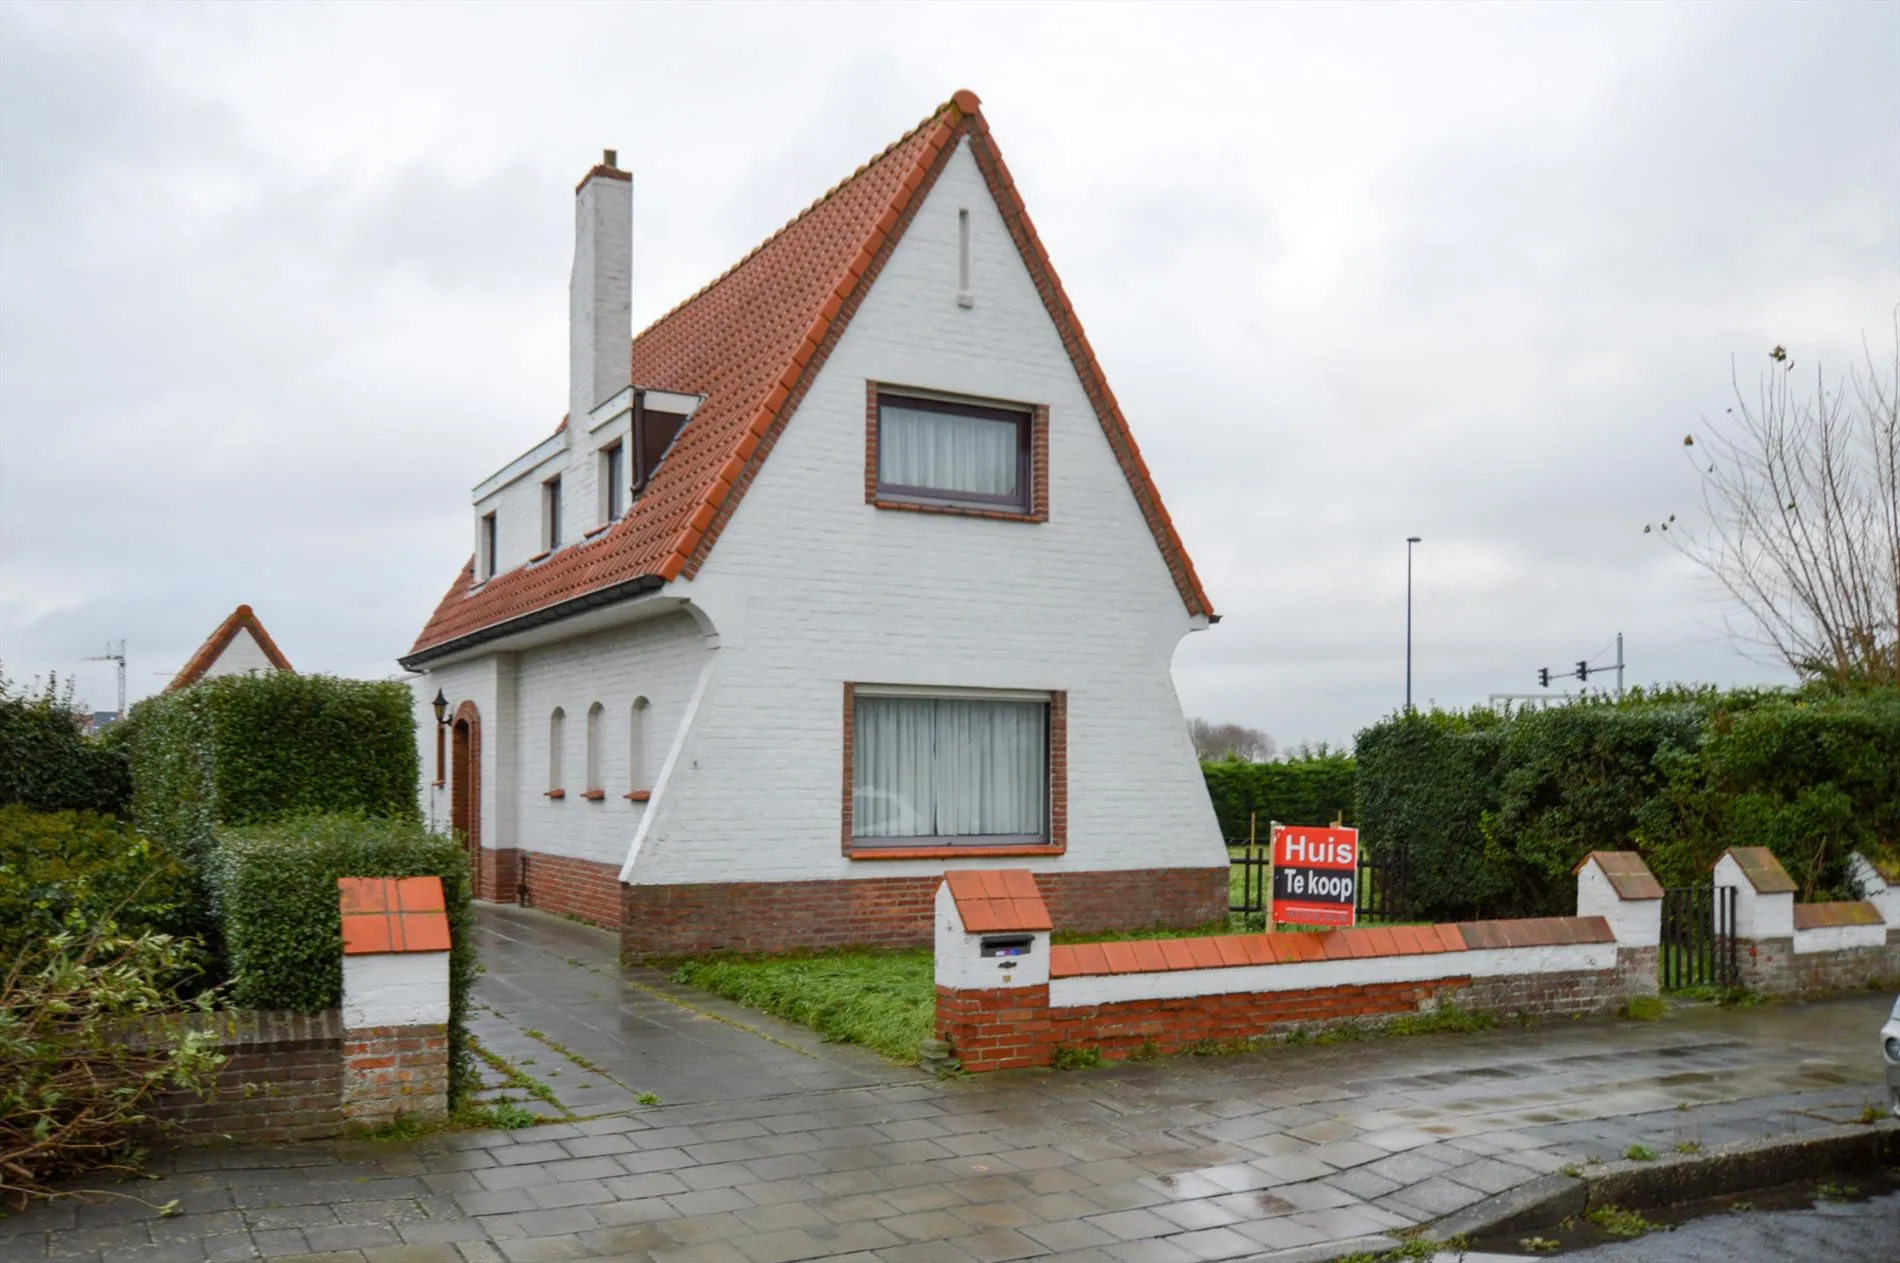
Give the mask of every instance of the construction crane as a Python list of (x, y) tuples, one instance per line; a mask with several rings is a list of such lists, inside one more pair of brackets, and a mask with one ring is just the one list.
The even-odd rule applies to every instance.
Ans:
[(122, 638), (117, 644), (115, 649), (113, 642), (107, 641), (103, 654), (86, 656), (83, 661), (111, 661), (117, 664), (117, 717), (123, 720), (126, 710), (126, 669), (125, 642)]

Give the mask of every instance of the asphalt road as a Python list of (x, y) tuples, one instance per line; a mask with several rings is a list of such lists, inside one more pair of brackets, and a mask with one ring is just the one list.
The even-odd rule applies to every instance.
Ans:
[[(1821, 1203), (1809, 1209), (1717, 1214), (1687, 1222), (1672, 1230), (1560, 1254), (1563, 1263), (1852, 1263), (1893, 1263), (1900, 1258), (1900, 1192), (1891, 1192), (1862, 1202), (1846, 1204)], [(1472, 1260), (1554, 1256), (1473, 1254)]]

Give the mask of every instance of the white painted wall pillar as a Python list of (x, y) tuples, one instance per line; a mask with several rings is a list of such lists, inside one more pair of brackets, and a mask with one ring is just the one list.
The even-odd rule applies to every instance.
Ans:
[(348, 878), (338, 879), (344, 950), (342, 1102), (345, 1121), (361, 1126), (378, 1127), (401, 1115), (419, 1118), (445, 1118), (448, 1108), (449, 932), (440, 877)]
[(1575, 869), (1578, 886), (1577, 909), (1578, 916), (1601, 916), (1608, 922), (1620, 949), (1657, 948), (1660, 944), (1663, 889), (1636, 852), (1592, 852)]

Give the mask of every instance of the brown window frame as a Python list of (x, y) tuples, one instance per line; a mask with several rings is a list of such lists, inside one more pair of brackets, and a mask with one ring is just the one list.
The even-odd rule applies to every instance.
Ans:
[[(986, 838), (958, 841), (938, 835), (908, 839), (854, 837), (855, 791), (855, 726), (858, 684), (847, 680), (843, 685), (843, 736), (841, 824), (841, 849), (849, 860), (937, 859), (976, 856), (1062, 856), (1067, 850), (1067, 691), (1053, 689), (1048, 695), (1045, 735), (1045, 773), (1047, 780), (1044, 809), (1045, 838), (1032, 841), (1016, 838)], [(879, 696), (903, 695), (879, 691)]]
[[(1048, 519), (1048, 411), (1046, 406), (963, 402), (867, 382), (867, 432), (866, 501), (875, 507), (1040, 522)], [(1018, 487), (1015, 495), (999, 496), (883, 482), (879, 458), (883, 404), (888, 401), (914, 410), (1017, 424)]]

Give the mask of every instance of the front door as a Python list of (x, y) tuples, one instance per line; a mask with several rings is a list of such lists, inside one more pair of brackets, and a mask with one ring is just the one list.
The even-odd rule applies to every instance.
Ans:
[(452, 727), (452, 745), (450, 775), (450, 825), (465, 846), (470, 864), (471, 886), (479, 891), (481, 884), (479, 808), (479, 759), (476, 734), (478, 721), (466, 705), (465, 713), (458, 716)]

